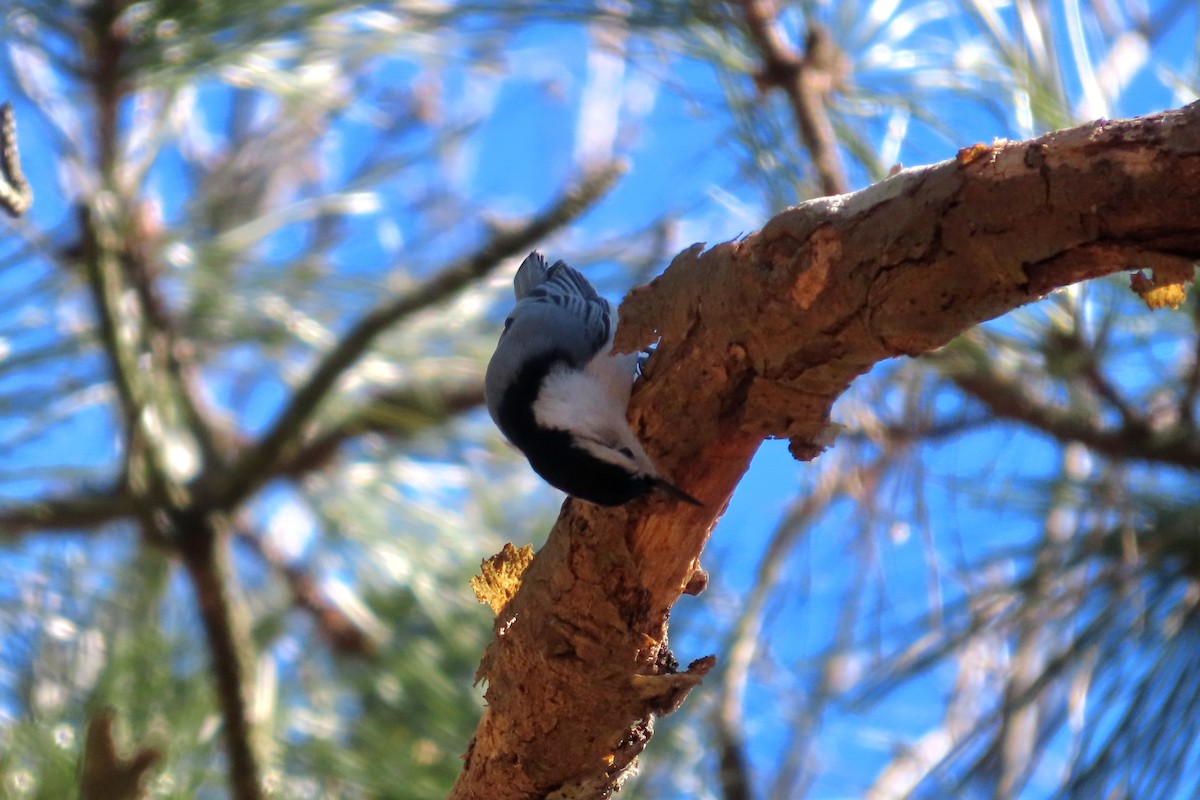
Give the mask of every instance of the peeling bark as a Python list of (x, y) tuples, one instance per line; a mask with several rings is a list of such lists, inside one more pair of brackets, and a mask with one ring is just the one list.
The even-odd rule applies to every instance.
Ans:
[(1027, 141), (971, 147), (954, 160), (904, 172), (853, 194), (812, 201), (777, 215), (759, 233), (703, 251), (700, 245), (681, 253), (659, 279), (630, 293), (622, 307), (618, 346), (629, 351), (662, 336), (630, 408), (631, 420), (666, 475), (707, 506), (697, 509), (656, 497), (611, 510), (569, 499), (547, 543), (525, 572), (519, 590), (497, 615), (496, 635), (480, 666), (488, 704), (451, 798), (604, 797), (616, 787), (650, 735), (653, 716), (675, 708), (711, 663), (679, 675), (665, 639), (670, 608), (693, 579), (707, 537), (759, 444), (766, 437), (788, 438), (797, 457), (814, 457), (829, 438), (829, 408), (852, 381), (882, 359), (934, 350), (972, 326), (1038, 299), (1058, 287), (1123, 270), (1200, 259), (1200, 103), (1183, 109), (1125, 121), (1100, 121)]

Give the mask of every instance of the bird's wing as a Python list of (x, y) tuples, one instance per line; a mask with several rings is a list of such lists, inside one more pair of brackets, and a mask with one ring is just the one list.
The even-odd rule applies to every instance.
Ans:
[(584, 276), (561, 260), (546, 268), (544, 256), (535, 251), (522, 264), (514, 280), (514, 288), (518, 301), (506, 322), (506, 330), (519, 318), (536, 319), (547, 335), (556, 337), (559, 342), (572, 344), (586, 348), (587, 353), (580, 353), (583, 361), (611, 347), (614, 321), (610, 304), (598, 294)]
[(535, 288), (547, 280), (549, 271), (549, 267), (543, 254), (535, 250), (522, 262), (514, 278), (514, 290), (516, 298), (519, 302)]

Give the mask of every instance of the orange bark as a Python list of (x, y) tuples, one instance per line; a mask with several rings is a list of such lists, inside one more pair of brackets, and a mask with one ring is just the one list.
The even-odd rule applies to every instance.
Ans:
[(854, 380), (884, 358), (928, 352), (969, 328), (1078, 281), (1146, 265), (1200, 260), (1200, 105), (1126, 121), (1101, 121), (1027, 141), (973, 148), (973, 157), (905, 171), (854, 194), (816, 200), (781, 213), (754, 235), (704, 251), (698, 245), (679, 255), (660, 278), (630, 293), (622, 307), (618, 346), (629, 351), (662, 337), (631, 404), (631, 420), (665, 474), (708, 505), (697, 509), (657, 497), (612, 510), (568, 500), (548, 541), (524, 573), (520, 588), (496, 618), (496, 635), (480, 666), (488, 704), (451, 798), (603, 797), (613, 790), (651, 735), (653, 716), (673, 710), (712, 664), (706, 660), (679, 674), (666, 643), (668, 612), (695, 575), (706, 539), (763, 438), (788, 437), (798, 458), (813, 458), (827, 442), (831, 404)]

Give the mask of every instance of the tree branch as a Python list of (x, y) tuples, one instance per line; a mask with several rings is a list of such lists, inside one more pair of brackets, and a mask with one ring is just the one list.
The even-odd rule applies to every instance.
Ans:
[(457, 381), (441, 381), (429, 386), (415, 386), (381, 394), (370, 400), (349, 419), (305, 441), (290, 458), (280, 464), (276, 474), (296, 478), (321, 468), (330, 461), (345, 442), (368, 433), (378, 433), (395, 439), (406, 438), (481, 405), (484, 400), (483, 380), (481, 376)]
[(605, 796), (619, 781), (610, 766), (621, 742), (647, 729), (648, 719), (677, 705), (698, 676), (674, 674), (665, 636), (670, 609), (691, 581), (708, 534), (764, 436), (787, 437), (795, 454), (811, 458), (829, 441), (829, 410), (854, 379), (885, 358), (929, 352), (977, 324), (1036, 300), (1059, 286), (1137, 266), (1132, 255), (1145, 252), (1200, 259), (1200, 102), (1183, 109), (1131, 120), (1094, 123), (1031, 140), (966, 151), (957, 159), (902, 173), (852, 195), (811, 201), (777, 215), (760, 232), (702, 253), (699, 246), (680, 254), (659, 279), (630, 293), (622, 307), (617, 346), (627, 352), (662, 337), (631, 402), (630, 419), (666, 475), (707, 505), (698, 509), (655, 497), (611, 510), (568, 499), (548, 541), (524, 573), (519, 591), (496, 618), (497, 634), (484, 656), (478, 675), (488, 682), (487, 706), (451, 797), (526, 798), (606, 786), (590, 796)]
[(214, 416), (204, 402), (191, 345), (179, 336), (177, 323), (158, 285), (156, 271), (151, 266), (150, 244), (159, 234), (159, 222), (147, 203), (136, 203), (129, 215), (131, 222), (126, 233), (121, 262), (124, 274), (137, 299), (144, 328), (145, 349), (152, 355), (154, 368), (160, 373), (159, 380), (173, 405), (178, 409), (179, 423), (196, 442), (201, 452), (204, 463), (210, 464), (222, 462)]
[(993, 374), (948, 372), (947, 376), (962, 390), (984, 404), (995, 417), (1021, 422), (1064, 442), (1080, 442), (1096, 452), (1115, 459), (1149, 461), (1181, 467), (1192, 470), (1200, 470), (1200, 439), (1186, 428), (1174, 427), (1163, 433), (1155, 432), (1146, 426), (1137, 424), (1107, 429), (1099, 425), (1095, 419), (1047, 404), (1032, 397), (1026, 387), (1019, 382)]
[(302, 437), (304, 427), (339, 379), (357, 360), (381, 332), (412, 314), (444, 300), (497, 267), (504, 259), (529, 249), (541, 239), (586, 211), (611, 188), (623, 170), (619, 164), (611, 163), (590, 171), (538, 216), (514, 229), (498, 230), (482, 247), (423, 282), (401, 297), (384, 302), (359, 319), (320, 362), (258, 443), (242, 454), (217, 491), (218, 503), (225, 508), (231, 508), (255, 490), (277, 465), (294, 457), (288, 452)]
[(246, 528), (239, 526), (233, 530), (238, 539), (254, 550), (270, 569), (284, 579), (292, 593), (293, 604), (312, 618), (320, 633), (338, 655), (374, 657), (378, 649), (376, 640), (338, 607), (329, 601), (321, 591), (316, 579), (306, 571), (288, 562), (286, 558), (260, 536), (255, 535)]
[[(413, 386), (400, 391), (381, 394), (370, 401), (351, 418), (303, 443), (287, 461), (281, 462), (269, 477), (299, 478), (325, 466), (345, 443), (364, 434), (375, 433), (395, 438), (404, 438), (450, 419), (483, 403), (482, 377), (440, 381), (431, 386)], [(136, 519), (139, 512), (139, 502), (124, 484), (99, 492), (82, 493), (0, 506), (0, 541), (12, 541), (29, 532), (93, 533), (106, 524)]]
[(31, 501), (0, 508), (0, 540), (14, 540), (29, 531), (74, 533), (83, 531), (96, 532), (105, 524), (131, 518), (136, 514), (137, 500), (122, 486), (105, 492), (89, 493)]
[(192, 511), (173, 514), (174, 533), (183, 562), (196, 593), (197, 603), (212, 661), (212, 668), (224, 730), (231, 795), (236, 800), (259, 800), (263, 797), (261, 760), (255, 740), (254, 725), (249, 704), (253, 652), (243, 611), (238, 607), (230, 593), (225, 534), (213, 517), (203, 512)]
[(803, 55), (796, 53), (786, 42), (780, 32), (769, 0), (739, 0), (745, 23), (751, 38), (763, 61), (763, 68), (755, 78), (760, 89), (780, 88), (785, 94), (792, 108), (800, 140), (808, 151), (824, 194), (833, 195), (845, 193), (849, 187), (837, 148), (837, 139), (826, 108), (827, 97), (845, 77), (845, 56), (838, 48), (827, 29), (810, 21)]

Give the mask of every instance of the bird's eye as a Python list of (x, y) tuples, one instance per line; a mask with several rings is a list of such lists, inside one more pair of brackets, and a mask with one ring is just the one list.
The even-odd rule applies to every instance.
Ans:
[(506, 318), (501, 336), (507, 333), (513, 322), (513, 317), (509, 316), (511, 317)]
[(623, 447), (618, 450), (619, 453), (623, 455), (632, 460), (634, 457), (633, 453), (631, 449), (627, 447)]

